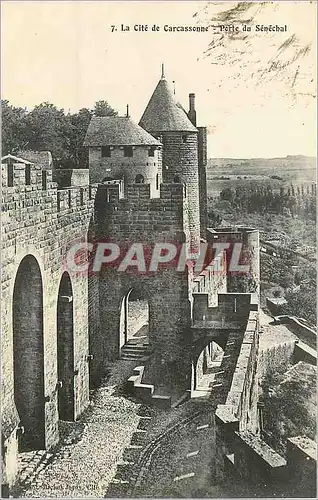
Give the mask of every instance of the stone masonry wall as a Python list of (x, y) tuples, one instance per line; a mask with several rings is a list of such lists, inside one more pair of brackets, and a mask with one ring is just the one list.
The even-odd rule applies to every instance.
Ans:
[(59, 188), (63, 188), (71, 186), (87, 186), (89, 183), (89, 169), (76, 168), (78, 169), (54, 169), (53, 171), (52, 180), (57, 183)]
[(195, 251), (199, 248), (200, 234), (200, 219), (199, 196), (198, 156), (198, 146), (197, 133), (185, 134), (177, 132), (166, 132), (162, 134), (163, 151), (162, 170), (163, 182), (168, 183), (175, 182), (175, 176), (179, 177), (181, 182), (186, 184), (188, 203), (188, 215), (192, 249)]
[[(149, 344), (154, 351), (150, 365), (146, 367), (144, 378), (146, 382), (167, 384), (190, 383), (190, 373), (191, 369), (189, 344), (190, 340), (186, 334), (190, 323), (190, 307), (188, 299), (188, 273), (177, 271), (175, 263), (165, 268), (159, 267), (157, 272), (139, 272), (134, 268), (130, 268), (125, 272), (120, 272), (117, 268), (106, 267), (100, 274), (100, 304), (102, 329), (101, 334), (104, 344), (104, 358), (111, 360), (118, 357), (120, 344), (119, 338), (121, 301), (132, 287), (140, 298), (149, 300)], [(138, 185), (128, 186), (128, 193), (125, 199), (112, 198), (110, 203), (106, 203), (105, 187), (101, 185), (97, 198), (98, 207), (97, 214), (99, 222), (98, 237), (103, 240), (107, 239), (115, 242), (125, 250), (135, 243), (142, 243), (145, 253), (152, 252), (155, 242), (168, 242), (181, 245), (187, 238), (184, 232), (183, 210), (187, 202), (182, 184), (161, 184), (161, 197), (157, 199), (150, 199), (150, 185)]]
[[(247, 293), (259, 293), (260, 279), (259, 242), (259, 231), (248, 228), (236, 227), (238, 228), (218, 228), (212, 231), (208, 230), (207, 234), (207, 238), (209, 242), (230, 243), (230, 248), (226, 250), (227, 256), (227, 266), (228, 270), (227, 277), (227, 282), (228, 292)], [(235, 272), (232, 273), (229, 267), (234, 243), (241, 243), (242, 246), (239, 264), (247, 264), (249, 267), (248, 272), (241, 273)]]
[(206, 176), (207, 156), (207, 131), (206, 127), (198, 127), (198, 164), (199, 186), (200, 212), (200, 227), (201, 237), (204, 238), (206, 237), (206, 228), (208, 227), (207, 206), (207, 180)]
[[(140, 174), (144, 176), (144, 183), (151, 183), (151, 190), (154, 194), (157, 190), (159, 196), (159, 191), (157, 187), (162, 182), (161, 151), (158, 149), (154, 150), (154, 156), (149, 156), (149, 146), (139, 146), (133, 147), (133, 157), (125, 157), (123, 147), (115, 146), (111, 151), (111, 157), (101, 157), (101, 147), (89, 147), (89, 174), (91, 183), (101, 182), (106, 177), (113, 179), (124, 179), (125, 185), (131, 184), (135, 182), (136, 175)], [(158, 175), (158, 184), (157, 181), (157, 173)]]
[[(4, 439), (8, 440), (23, 417), (17, 414), (14, 401), (13, 348), (13, 327), (12, 323), (13, 293), (16, 275), (22, 259), (28, 255), (34, 256), (41, 270), (43, 293), (44, 386), (45, 430), (45, 444), (48, 449), (58, 441), (57, 378), (57, 326), (57, 301), (60, 282), (65, 266), (65, 258), (68, 247), (75, 241), (82, 239), (87, 232), (92, 213), (94, 193), (92, 188), (88, 187), (67, 189), (62, 191), (57, 191), (56, 184), (52, 182), (52, 171), (46, 170), (46, 182), (43, 184), (42, 169), (32, 164), (30, 184), (26, 185), (25, 164), (13, 164), (13, 186), (8, 186), (8, 165), (2, 165), (2, 221), (3, 225), (2, 248), (2, 299), (3, 303), (2, 322), (2, 347), (3, 387), (2, 410)], [(74, 365), (75, 417), (79, 416), (89, 402), (88, 369), (87, 354), (89, 353), (87, 312), (88, 306), (87, 277), (71, 275), (74, 311)]]

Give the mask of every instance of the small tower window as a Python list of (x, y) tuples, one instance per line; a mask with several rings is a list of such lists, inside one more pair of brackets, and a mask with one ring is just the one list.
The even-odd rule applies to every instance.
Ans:
[(179, 176), (177, 175), (175, 175), (173, 181), (175, 183), (180, 183), (181, 181)]
[(26, 165), (25, 168), (25, 183), (26, 185), (30, 185), (31, 183), (31, 169), (30, 165)]
[(132, 146), (124, 146), (124, 157), (133, 157), (133, 150)]
[(13, 185), (13, 177), (14, 179), (13, 170), (13, 166), (12, 164), (8, 164), (7, 168), (8, 180), (8, 187), (12, 187)]
[(104, 157), (111, 157), (111, 151), (110, 146), (102, 146), (101, 151), (101, 156)]
[(143, 184), (144, 182), (144, 176), (141, 174), (137, 174), (135, 178), (135, 183), (140, 184), (138, 183)]
[(42, 189), (45, 190), (47, 189), (47, 172), (44, 170), (42, 170)]
[(187, 135), (182, 135), (182, 142), (185, 143), (187, 142)]
[(156, 188), (158, 191), (159, 187), (159, 174), (156, 174)]
[(150, 147), (148, 151), (148, 156), (153, 157), (154, 157), (155, 153), (155, 147)]

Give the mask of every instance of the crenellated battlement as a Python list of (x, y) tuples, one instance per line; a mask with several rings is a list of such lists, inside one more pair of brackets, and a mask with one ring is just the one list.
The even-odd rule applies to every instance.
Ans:
[(25, 190), (26, 192), (34, 190), (46, 190), (58, 187), (52, 178), (52, 170), (44, 169), (39, 166), (25, 160), (21, 161), (21, 162), (13, 160), (14, 157), (10, 157), (7, 162), (1, 164), (2, 180), (2, 188), (13, 191), (17, 188), (21, 191)]
[(82, 207), (90, 204), (90, 202), (94, 199), (95, 193), (93, 189), (89, 186), (82, 187), (70, 187), (65, 189), (57, 190), (57, 212), (61, 212), (66, 210), (73, 210), (77, 207)]
[(53, 169), (52, 174), (52, 178), (57, 184), (59, 189), (74, 186), (72, 187), (81, 186), (85, 186), (89, 185), (89, 169), (78, 168), (74, 169)]
[(119, 186), (115, 184), (109, 185), (99, 184), (95, 199), (95, 220), (98, 225), (100, 238), (113, 238), (121, 242), (136, 242), (141, 241), (147, 244), (152, 244), (158, 241), (184, 242), (189, 241), (189, 236), (187, 216), (187, 200), (184, 184), (160, 184), (160, 197), (152, 199), (149, 184), (136, 184), (128, 185), (123, 198), (119, 198)]
[(5, 209), (16, 210), (20, 213), (21, 209), (34, 207), (33, 211), (49, 210), (52, 214), (60, 212), (70, 212), (83, 207), (92, 208), (98, 186), (97, 184), (78, 186), (71, 186), (63, 189), (59, 189), (58, 184), (53, 181), (54, 175), (54, 171), (44, 168), (31, 162), (8, 155), (7, 162), (1, 164), (2, 180), (2, 191), (3, 205)]
[(129, 205), (134, 206), (139, 206), (145, 203), (151, 203), (155, 206), (164, 206), (165, 203), (168, 206), (171, 202), (176, 203), (180, 202), (182, 206), (187, 196), (186, 184), (177, 183), (161, 184), (159, 185), (159, 197), (152, 197), (151, 184), (130, 184), (126, 186), (125, 191), (120, 181), (109, 181), (99, 185), (99, 198), (105, 203), (116, 204), (120, 204), (123, 206)]

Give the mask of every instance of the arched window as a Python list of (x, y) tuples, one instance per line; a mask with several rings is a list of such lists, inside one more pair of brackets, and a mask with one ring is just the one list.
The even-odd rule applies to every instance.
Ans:
[(144, 182), (144, 176), (141, 174), (137, 174), (135, 178), (135, 183), (139, 184), (139, 183), (143, 184)]
[(175, 183), (180, 183), (181, 181), (179, 176), (177, 175), (175, 175), (173, 181)]

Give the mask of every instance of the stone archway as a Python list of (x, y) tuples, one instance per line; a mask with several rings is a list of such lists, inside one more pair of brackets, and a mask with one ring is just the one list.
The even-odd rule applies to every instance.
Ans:
[(192, 365), (191, 396), (192, 397), (208, 396), (212, 389), (212, 386), (215, 375), (219, 370), (220, 368), (224, 353), (223, 348), (217, 343), (211, 340), (193, 360)]
[(44, 387), (44, 356), (43, 333), (43, 287), (40, 267), (35, 257), (28, 254), (21, 262), (16, 275), (13, 294), (13, 354), (14, 376), (14, 397), (17, 410), (20, 418), (22, 429), (19, 439), (19, 447), (20, 451), (32, 450), (45, 448), (45, 410)]
[(149, 305), (148, 300), (144, 298), (144, 296), (139, 294), (135, 288), (131, 288), (122, 300), (120, 315), (120, 347), (121, 347), (134, 339), (136, 341), (140, 340), (140, 343), (148, 343), (149, 337)]
[(74, 335), (73, 312), (73, 294), (71, 281), (68, 273), (64, 272), (61, 279), (58, 293), (57, 308), (57, 361), (58, 383), (58, 407), (59, 419), (70, 421), (74, 420), (74, 399), (75, 395), (74, 388)]

